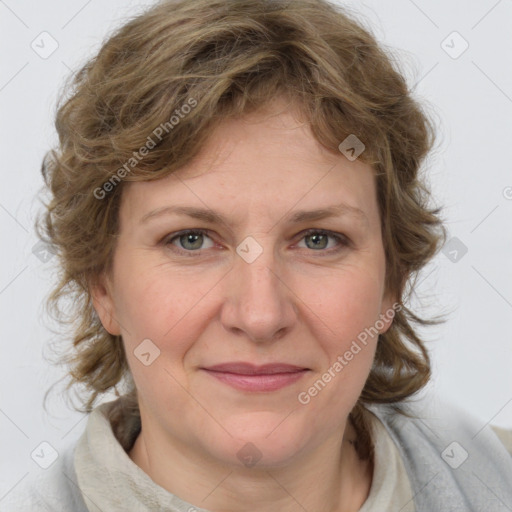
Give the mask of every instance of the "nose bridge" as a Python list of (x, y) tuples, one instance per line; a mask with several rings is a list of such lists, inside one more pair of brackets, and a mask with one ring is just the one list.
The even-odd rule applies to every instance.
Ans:
[(244, 297), (250, 299), (264, 298), (272, 302), (279, 302), (279, 296), (282, 292), (281, 287), (282, 283), (278, 277), (278, 269), (273, 257), (266, 257), (264, 260), (261, 255), (258, 259), (251, 263), (243, 262), (239, 262), (239, 273), (242, 277), (241, 282), (240, 298)]
[[(262, 251), (253, 261), (254, 252), (250, 258), (244, 257), (248, 253), (240, 252), (241, 256), (237, 254), (231, 276), (229, 304), (223, 315), (223, 321), (226, 328), (231, 330), (242, 331), (253, 341), (259, 341), (272, 340), (290, 327), (294, 317), (294, 308), (289, 290), (283, 283), (280, 275), (283, 267), (275, 256), (272, 245), (267, 237), (267, 243), (263, 248), (263, 243), (259, 242)], [(248, 249), (242, 242), (238, 249)], [(249, 245), (249, 251), (254, 251), (255, 247)]]

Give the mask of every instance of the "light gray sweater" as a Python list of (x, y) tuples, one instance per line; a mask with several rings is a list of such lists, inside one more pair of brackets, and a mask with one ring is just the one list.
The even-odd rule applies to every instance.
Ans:
[[(380, 405), (368, 408), (377, 418), (378, 428), (373, 427), (372, 435), (375, 445), (375, 470), (370, 497), (360, 511), (396, 512), (400, 511), (433, 512), (443, 511), (458, 512), (503, 512), (512, 510), (512, 457), (488, 425), (484, 427), (474, 417), (450, 404), (437, 404), (429, 409), (424, 403), (409, 404), (407, 408), (416, 418), (407, 418), (394, 412), (392, 407)], [(65, 451), (51, 467), (30, 480), (24, 481), (0, 501), (0, 510), (4, 512), (47, 511), (86, 512), (133, 511), (208, 512), (181, 499), (158, 486), (130, 460), (114, 436), (107, 417), (112, 402), (100, 406), (91, 413), (86, 430), (76, 445)]]

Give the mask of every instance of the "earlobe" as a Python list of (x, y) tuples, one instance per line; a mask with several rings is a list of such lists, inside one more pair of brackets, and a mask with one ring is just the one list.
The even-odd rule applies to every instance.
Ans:
[(104, 328), (112, 335), (121, 335), (119, 323), (116, 319), (115, 306), (114, 300), (111, 292), (111, 288), (105, 275), (103, 274), (89, 283), (89, 288), (94, 308)]

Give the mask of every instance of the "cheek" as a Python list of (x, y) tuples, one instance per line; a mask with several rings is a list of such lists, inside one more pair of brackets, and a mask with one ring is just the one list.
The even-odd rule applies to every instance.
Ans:
[[(181, 391), (177, 381), (184, 382), (186, 378), (183, 361), (209, 323), (215, 310), (212, 301), (216, 300), (215, 283), (219, 280), (219, 276), (205, 273), (199, 275), (186, 270), (179, 272), (161, 265), (151, 267), (148, 265), (131, 274), (126, 272), (122, 286), (118, 288), (118, 311), (128, 363), (138, 388), (143, 395), (159, 393), (165, 389), (167, 393), (179, 395)], [(145, 366), (140, 356), (149, 352), (152, 361), (154, 352), (157, 356), (149, 366)]]
[(119, 258), (116, 277), (118, 283), (116, 297), (116, 311), (130, 339), (135, 341), (139, 338), (149, 338), (153, 337), (157, 340), (161, 339), (174, 330), (179, 328), (181, 323), (189, 317), (194, 315), (195, 308), (213, 287), (214, 281), (208, 278), (208, 274), (202, 274), (190, 269), (177, 269), (167, 264), (159, 262), (153, 262), (151, 258), (143, 253), (135, 253)]
[[(325, 281), (324, 292), (315, 294), (311, 303), (310, 325), (315, 325), (317, 330), (314, 336), (323, 355), (321, 366), (317, 367), (314, 375), (300, 390), (296, 401), (311, 415), (313, 425), (337, 428), (339, 416), (349, 412), (360, 395), (372, 367), (378, 336), (376, 324), (379, 319), (382, 296), (382, 286), (377, 273), (355, 271), (345, 272)], [(317, 317), (316, 321), (311, 319)]]
[(118, 304), (124, 344), (129, 366), (140, 396), (146, 404), (154, 404), (157, 409), (159, 405), (168, 404), (173, 407), (186, 404), (190, 398), (179, 383), (187, 382), (182, 362), (209, 320), (209, 308), (208, 290), (213, 289), (206, 280), (157, 266), (149, 269), (141, 269), (131, 277), (125, 276), (124, 284), (120, 289)]
[[(340, 272), (333, 272), (319, 280), (315, 281), (314, 293), (310, 295), (309, 305), (318, 318), (316, 324), (324, 330), (323, 336), (318, 338), (329, 340), (329, 344), (342, 348), (366, 328), (373, 326), (379, 317), (382, 302), (383, 280), (379, 273), (371, 268), (346, 270)], [(309, 284), (304, 282), (304, 288)]]

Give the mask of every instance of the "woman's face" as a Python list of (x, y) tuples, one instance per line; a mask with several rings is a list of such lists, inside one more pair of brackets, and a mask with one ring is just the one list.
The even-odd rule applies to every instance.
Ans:
[[(93, 290), (95, 307), (107, 331), (122, 335), (137, 391), (144, 427), (199, 455), (221, 462), (240, 464), (252, 457), (258, 464), (279, 465), (316, 446), (342, 428), (360, 394), (370, 371), (376, 346), (375, 325), (383, 333), (391, 323), (392, 300), (384, 295), (385, 262), (374, 178), (371, 168), (358, 160), (350, 161), (343, 155), (330, 153), (317, 143), (307, 126), (297, 121), (285, 108), (283, 113), (254, 115), (222, 124), (199, 156), (176, 174), (157, 181), (131, 183), (124, 189), (120, 213), (120, 232), (111, 275)], [(292, 366), (262, 370), (258, 376), (239, 364)], [(211, 368), (223, 364), (233, 365), (217, 372)]]

